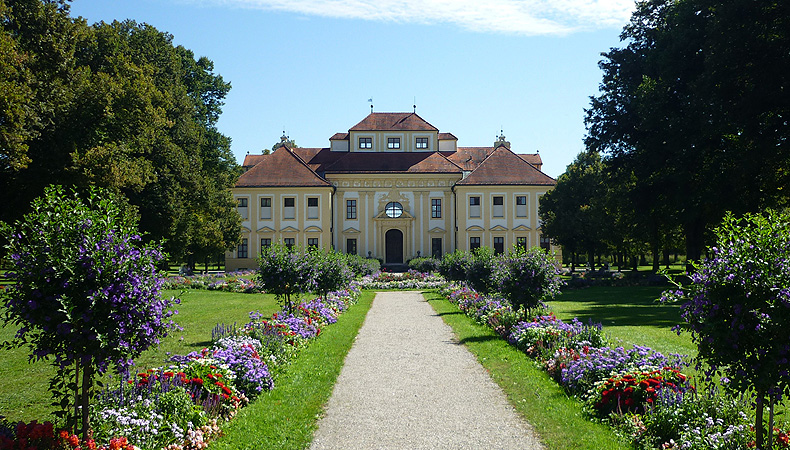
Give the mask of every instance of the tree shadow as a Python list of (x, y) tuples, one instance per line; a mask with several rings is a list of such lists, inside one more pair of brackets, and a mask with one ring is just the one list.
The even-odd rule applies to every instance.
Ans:
[(583, 323), (593, 322), (605, 325), (667, 327), (671, 327), (682, 322), (678, 304), (662, 304), (655, 300), (660, 297), (663, 287), (596, 287), (575, 291), (565, 292), (550, 303), (557, 306), (564, 314), (577, 317)]
[(503, 340), (499, 336), (493, 335), (489, 335), (485, 336), (473, 336), (461, 339), (457, 342), (460, 344), (473, 343), (477, 343), (494, 341), (498, 341)]

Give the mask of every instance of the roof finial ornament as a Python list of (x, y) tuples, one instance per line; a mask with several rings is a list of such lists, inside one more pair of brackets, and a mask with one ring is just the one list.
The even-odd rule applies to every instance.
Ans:
[(506, 138), (503, 132), (503, 129), (501, 129), (500, 134), (496, 141), (495, 140), (494, 147), (495, 149), (501, 146), (508, 148), (506, 149), (510, 149), (510, 142), (506, 140)]
[(413, 108), (413, 113), (416, 114), (416, 96), (414, 97)]
[(372, 115), (374, 107), (373, 104), (373, 100), (374, 99), (370, 98), (368, 99), (368, 103), (370, 103), (370, 111)]

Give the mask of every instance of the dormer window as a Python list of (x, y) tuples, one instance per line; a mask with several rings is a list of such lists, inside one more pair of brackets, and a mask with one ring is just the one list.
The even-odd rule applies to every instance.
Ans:
[(419, 149), (427, 149), (428, 147), (428, 138), (426, 137), (420, 137), (416, 138), (416, 148)]
[(359, 140), (359, 148), (362, 149), (372, 149), (372, 138), (368, 137), (360, 137)]
[(388, 138), (388, 140), (387, 145), (388, 149), (400, 149), (400, 138)]

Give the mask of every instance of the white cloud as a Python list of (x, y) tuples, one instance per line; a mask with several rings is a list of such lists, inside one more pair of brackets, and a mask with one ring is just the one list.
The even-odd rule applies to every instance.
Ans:
[(440, 22), (454, 24), (473, 31), (531, 35), (567, 34), (577, 31), (603, 28), (620, 27), (627, 22), (634, 7), (634, 0), (194, 0), (201, 2), (217, 3), (231, 6), (291, 12), (314, 16), (396, 22), (406, 22), (427, 24)]

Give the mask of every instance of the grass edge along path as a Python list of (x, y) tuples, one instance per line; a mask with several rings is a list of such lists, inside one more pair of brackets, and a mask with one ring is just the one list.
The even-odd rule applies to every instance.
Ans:
[(363, 290), (358, 301), (345, 313), (339, 316), (337, 323), (324, 329), (319, 337), (299, 354), (283, 374), (277, 377), (274, 390), (262, 394), (252, 403), (246, 407), (230, 422), (223, 427), (223, 436), (210, 444), (210, 449), (246, 449), (255, 448), (278, 449), (305, 449), (311, 443), (317, 423), (332, 392), (347, 355), (365, 318), (375, 296), (375, 292)]
[(573, 449), (596, 450), (632, 450), (632, 446), (616, 435), (611, 428), (604, 424), (592, 421), (582, 412), (582, 402), (574, 398), (568, 397), (564, 390), (527, 356), (501, 338), (492, 330), (476, 323), (437, 292), (425, 292), (424, 296), (434, 310), (453, 330), (460, 342), (466, 346), (489, 373), (494, 381), (502, 388), (511, 404), (527, 422), (533, 426), (547, 450), (568, 450)]

